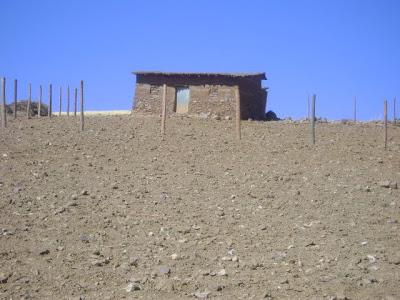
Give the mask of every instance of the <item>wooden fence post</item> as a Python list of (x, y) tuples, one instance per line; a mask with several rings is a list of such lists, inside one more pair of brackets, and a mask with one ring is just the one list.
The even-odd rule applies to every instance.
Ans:
[(42, 85), (40, 85), (39, 88), (39, 96), (38, 111), (38, 118), (42, 117), (41, 116), (42, 102)]
[(311, 127), (311, 140), (312, 144), (315, 144), (315, 108), (316, 96), (315, 93), (312, 97), (311, 110), (311, 123), (310, 121)]
[(384, 132), (385, 130), (384, 135), (385, 135), (384, 138), (384, 148), (387, 149), (387, 100), (385, 100), (384, 103)]
[(31, 112), (30, 114), (31, 108), (32, 94), (31, 83), (29, 83), (28, 88), (28, 95), (27, 112), (27, 119), (30, 119), (31, 117)]
[(67, 115), (69, 118), (70, 104), (70, 88), (68, 84), (67, 89)]
[(83, 81), (80, 82), (81, 96), (81, 104), (80, 121), (80, 130), (83, 131), (84, 131), (84, 85)]
[(1, 83), (2, 81), (2, 93), (1, 91), (2, 97), (2, 103), (1, 107), (2, 115), (2, 128), (6, 128), (7, 126), (7, 117), (6, 100), (6, 78), (2, 78)]
[(74, 95), (74, 117), (76, 117), (77, 113), (77, 102), (78, 94), (78, 90), (79, 89), (75, 88)]
[(394, 98), (393, 109), (393, 123), (396, 124), (396, 97)]
[(236, 135), (238, 140), (242, 139), (241, 138), (241, 103), (239, 86), (237, 86), (235, 87), (236, 101), (236, 117), (235, 115), (236, 123)]
[(353, 106), (354, 111), (353, 114), (354, 118), (354, 122), (357, 122), (357, 97), (354, 97), (354, 108)]
[(14, 82), (14, 119), (18, 118), (17, 117), (17, 79), (15, 79)]
[(48, 117), (51, 118), (52, 116), (52, 84), (50, 84), (49, 87), (49, 100), (48, 113)]
[(307, 118), (309, 121), (310, 119), (310, 95), (308, 95), (307, 102), (308, 105), (307, 106), (308, 111)]
[(163, 84), (162, 104), (161, 109), (161, 132), (162, 138), (164, 141), (165, 132), (166, 114), (166, 84)]
[(62, 87), (60, 87), (59, 103), (59, 116), (61, 116), (62, 106)]

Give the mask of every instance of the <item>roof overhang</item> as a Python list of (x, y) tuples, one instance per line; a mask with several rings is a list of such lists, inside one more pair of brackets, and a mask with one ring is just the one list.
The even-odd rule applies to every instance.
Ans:
[(217, 73), (197, 72), (199, 73), (191, 72), (170, 72), (150, 71), (135, 71), (131, 74), (140, 75), (158, 76), (175, 77), (214, 77), (237, 78), (257, 78), (261, 80), (267, 80), (266, 75), (264, 72), (256, 73)]

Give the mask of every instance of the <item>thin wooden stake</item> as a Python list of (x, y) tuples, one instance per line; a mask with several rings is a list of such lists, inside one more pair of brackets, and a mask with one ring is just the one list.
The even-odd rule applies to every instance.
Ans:
[(41, 116), (42, 102), (42, 85), (40, 85), (39, 88), (39, 97), (38, 112), (38, 118), (42, 117)]
[(68, 84), (67, 91), (67, 117), (69, 117), (70, 105), (70, 88)]
[(62, 106), (62, 87), (60, 87), (59, 103), (59, 116), (61, 116)]
[(27, 119), (30, 119), (31, 117), (31, 108), (32, 94), (31, 83), (29, 83), (28, 88), (28, 95), (27, 112)]
[(311, 110), (311, 123), (310, 121), (311, 127), (311, 140), (312, 144), (315, 144), (315, 108), (316, 96), (315, 93), (312, 97)]
[(80, 121), (80, 130), (83, 131), (84, 131), (84, 84), (82, 80), (80, 84), (81, 96), (81, 104)]
[(242, 139), (241, 138), (241, 103), (239, 86), (236, 86), (235, 90), (236, 92), (236, 118), (235, 116), (236, 122), (236, 135), (238, 140)]
[(74, 117), (76, 117), (77, 113), (77, 104), (78, 94), (78, 90), (79, 89), (75, 88), (74, 95)]
[(48, 117), (51, 118), (52, 116), (52, 84), (50, 84), (49, 87), (49, 100), (48, 113)]
[(393, 123), (396, 124), (396, 97), (394, 98), (393, 109)]
[(385, 100), (384, 103), (384, 127), (385, 131), (384, 144), (384, 148), (387, 149), (387, 122), (388, 124), (387, 119), (387, 100)]
[(6, 78), (2, 78), (2, 98), (2, 103), (1, 107), (2, 111), (2, 128), (6, 128), (7, 126), (7, 119), (6, 102)]
[(353, 108), (354, 110), (353, 114), (354, 118), (354, 122), (357, 122), (357, 99), (358, 98), (354, 97), (354, 104)]
[(166, 84), (163, 84), (162, 104), (161, 109), (161, 132), (162, 138), (163, 140), (165, 135), (166, 117)]
[(14, 119), (18, 118), (17, 117), (17, 79), (15, 79), (14, 82)]

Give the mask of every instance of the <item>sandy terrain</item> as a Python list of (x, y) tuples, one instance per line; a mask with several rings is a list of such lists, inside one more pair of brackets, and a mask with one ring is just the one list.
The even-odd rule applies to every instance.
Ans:
[(309, 146), (309, 126), (304, 123), (278, 122), (243, 122), (242, 141), (236, 142), (234, 135), (234, 122), (175, 117), (167, 119), (167, 135), (164, 142), (159, 139), (159, 118), (134, 114), (117, 116), (93, 116), (86, 118), (86, 132), (79, 133), (77, 119), (65, 117), (10, 121), (7, 129), (0, 132), (0, 299), (325, 299), (400, 299), (400, 188), (400, 128), (390, 125), (388, 150), (383, 150), (383, 130), (381, 124), (317, 124), (317, 145)]

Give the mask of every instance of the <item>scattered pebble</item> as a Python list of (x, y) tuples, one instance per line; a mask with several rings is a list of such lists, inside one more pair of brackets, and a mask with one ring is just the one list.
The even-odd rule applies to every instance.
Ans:
[(196, 298), (201, 299), (208, 299), (208, 298), (210, 294), (210, 292), (209, 291), (206, 291), (202, 292), (195, 292), (194, 295)]
[(9, 278), (10, 276), (11, 278), (11, 274), (0, 273), (0, 283), (4, 284), (5, 282), (6, 284)]
[(50, 252), (50, 250), (48, 249), (43, 249), (45, 250), (41, 250), (39, 253), (39, 255), (43, 256), (49, 254)]
[(139, 284), (132, 282), (130, 283), (129, 283), (125, 289), (127, 293), (128, 292), (129, 294), (129, 292), (141, 290), (140, 286), (139, 285)]
[(159, 269), (159, 274), (162, 275), (169, 275), (171, 271), (169, 267), (165, 266), (160, 266)]
[(221, 276), (227, 276), (227, 273), (225, 269), (222, 269), (216, 273), (218, 274), (216, 275)]

